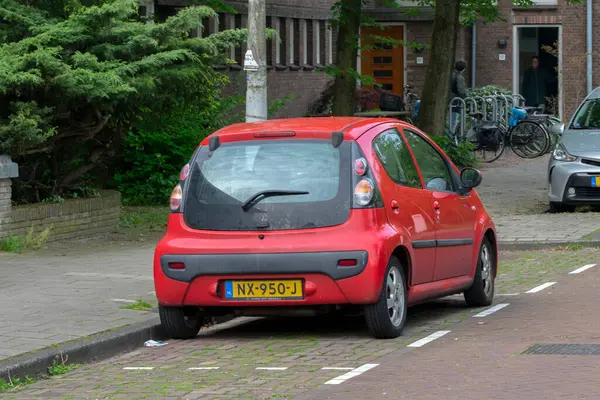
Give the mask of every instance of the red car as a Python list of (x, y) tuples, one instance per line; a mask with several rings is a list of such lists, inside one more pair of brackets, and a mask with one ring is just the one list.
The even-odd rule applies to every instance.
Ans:
[(459, 171), (437, 145), (415, 127), (393, 119), (329, 118), (303, 118), (231, 125), (204, 139), (184, 169), (170, 199), (171, 211), (166, 234), (157, 245), (154, 260), (154, 277), (161, 322), (173, 338), (195, 338), (206, 316), (234, 315), (257, 316), (288, 315), (308, 315), (346, 308), (362, 308), (370, 332), (376, 338), (393, 338), (400, 335), (406, 320), (407, 306), (448, 295), (463, 293), (468, 305), (483, 306), (492, 304), (497, 264), (496, 228), (473, 189), (482, 181), (480, 172), (470, 167)]

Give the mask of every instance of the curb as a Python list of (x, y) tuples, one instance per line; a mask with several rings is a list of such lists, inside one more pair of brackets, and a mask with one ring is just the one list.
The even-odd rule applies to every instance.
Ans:
[(115, 329), (97, 333), (84, 338), (76, 339), (53, 346), (48, 347), (0, 360), (0, 379), (19, 377), (29, 376), (33, 378), (46, 374), (48, 368), (54, 360), (61, 361), (61, 356), (70, 363), (87, 363), (104, 359), (123, 353), (131, 351), (143, 345), (146, 340), (155, 339), (165, 339), (165, 335), (157, 316), (146, 321), (120, 327)]
[(555, 249), (566, 248), (564, 247), (575, 245), (581, 246), (585, 248), (596, 248), (600, 247), (600, 241), (594, 240), (590, 241), (590, 240), (581, 241), (576, 240), (572, 241), (543, 241), (539, 242), (533, 241), (501, 241), (497, 242), (499, 250), (504, 251), (525, 251), (532, 250)]

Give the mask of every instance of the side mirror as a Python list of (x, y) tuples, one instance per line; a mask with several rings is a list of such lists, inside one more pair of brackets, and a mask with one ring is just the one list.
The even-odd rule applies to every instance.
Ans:
[(555, 123), (555, 124), (551, 126), (550, 130), (552, 134), (559, 136), (561, 136), (562, 135), (564, 131), (565, 125), (564, 123)]
[(482, 175), (480, 171), (476, 169), (472, 168), (464, 168), (461, 172), (460, 176), (460, 180), (463, 187), (467, 189), (472, 189), (480, 185), (482, 181)]

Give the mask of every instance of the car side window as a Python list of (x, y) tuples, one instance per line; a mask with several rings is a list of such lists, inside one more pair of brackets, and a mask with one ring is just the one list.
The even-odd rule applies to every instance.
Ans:
[(454, 192), (455, 188), (453, 180), (447, 163), (443, 156), (429, 143), (418, 134), (409, 130), (404, 130), (406, 138), (412, 150), (426, 185), (426, 189), (436, 191), (447, 191)]
[(421, 182), (415, 165), (406, 144), (396, 129), (390, 129), (378, 135), (373, 141), (373, 148), (378, 157), (385, 169), (389, 177), (395, 182), (404, 186), (416, 188), (422, 188)]

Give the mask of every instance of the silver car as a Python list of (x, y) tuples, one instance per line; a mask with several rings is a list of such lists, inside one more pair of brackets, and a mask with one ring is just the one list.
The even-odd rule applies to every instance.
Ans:
[(596, 208), (600, 207), (600, 86), (585, 98), (566, 127), (562, 123), (558, 130), (563, 132), (550, 158), (548, 169), (548, 196), (551, 212), (573, 212), (578, 205), (590, 205)]

